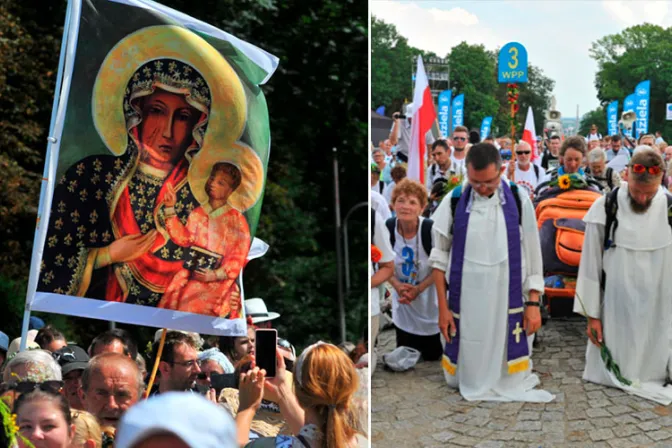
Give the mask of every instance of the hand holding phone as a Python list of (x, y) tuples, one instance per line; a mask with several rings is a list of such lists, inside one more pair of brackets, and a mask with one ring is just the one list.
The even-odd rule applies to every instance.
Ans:
[(276, 371), (277, 335), (277, 330), (273, 329), (255, 329), (255, 354), (256, 366), (266, 371), (266, 378), (272, 378), (276, 376)]

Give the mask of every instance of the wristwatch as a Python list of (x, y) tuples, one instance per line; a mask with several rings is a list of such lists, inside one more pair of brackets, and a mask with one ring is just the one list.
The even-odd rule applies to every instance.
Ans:
[(527, 301), (523, 303), (525, 304), (523, 305), (528, 306), (532, 306), (541, 307), (540, 302), (536, 301)]

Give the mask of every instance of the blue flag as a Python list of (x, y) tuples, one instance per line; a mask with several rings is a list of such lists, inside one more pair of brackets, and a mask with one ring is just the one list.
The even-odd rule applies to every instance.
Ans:
[(649, 108), (650, 104), (650, 81), (649, 80), (639, 83), (635, 90), (635, 111), (637, 115), (637, 119), (635, 123), (636, 133), (636, 138), (648, 133)]
[(438, 105), (439, 127), (442, 136), (448, 136), (449, 132), (449, 113), (452, 94), (452, 90), (449, 89), (441, 92), (438, 97)]
[(385, 115), (385, 106), (383, 105), (376, 109), (376, 113), (380, 115)]
[[(634, 93), (627, 96), (624, 101), (623, 112), (631, 111), (635, 112), (635, 95)], [(633, 137), (633, 133), (634, 127), (637, 125), (633, 125), (633, 129), (632, 127), (628, 132), (628, 130), (624, 130), (624, 134), (631, 138)]]
[(618, 102), (617, 100), (610, 103), (607, 108), (607, 117), (608, 135), (616, 135), (618, 132)]
[(485, 117), (482, 122), (480, 130), (481, 141), (482, 141), (490, 135), (493, 117), (489, 116), (490, 117)]
[(453, 130), (457, 126), (464, 126), (464, 93), (456, 96), (453, 100), (452, 105), (452, 118)]

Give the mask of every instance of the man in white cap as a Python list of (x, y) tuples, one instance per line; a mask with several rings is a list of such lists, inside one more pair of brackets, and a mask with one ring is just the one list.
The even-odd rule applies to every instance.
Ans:
[(254, 325), (260, 328), (272, 328), (271, 321), (281, 316), (279, 313), (273, 312), (269, 312), (262, 298), (252, 298), (244, 301), (245, 315), (251, 318)]
[(177, 392), (171, 392), (142, 401), (123, 415), (115, 441), (115, 448), (237, 448), (236, 427), (234, 421), (222, 408), (196, 394)]

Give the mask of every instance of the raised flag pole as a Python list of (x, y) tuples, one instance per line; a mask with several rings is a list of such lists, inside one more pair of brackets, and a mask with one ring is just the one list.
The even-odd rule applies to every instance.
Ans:
[(56, 168), (65, 111), (65, 103), (60, 101), (61, 94), (66, 98), (68, 97), (74, 65), (74, 57), (76, 49), (81, 11), (81, 0), (69, 0), (67, 6), (57, 74), (56, 84), (51, 116), (47, 150), (45, 156), (45, 164), (43, 172), (38, 210), (29, 278), (21, 335), (21, 339), (19, 351), (24, 351), (26, 347), (32, 301), (36, 291), (39, 277), (42, 252), (46, 236), (51, 205), (51, 199), (54, 186), (53, 179), (56, 173)]

